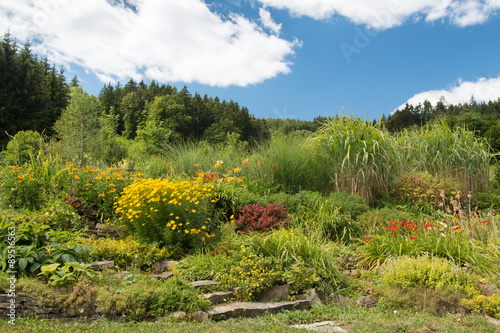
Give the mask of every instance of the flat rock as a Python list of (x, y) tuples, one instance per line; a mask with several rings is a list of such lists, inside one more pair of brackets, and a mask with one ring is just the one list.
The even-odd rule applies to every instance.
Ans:
[(494, 318), (486, 315), (485, 318), (486, 316), (487, 321), (495, 326), (500, 326), (500, 320)]
[(161, 261), (155, 262), (152, 267), (152, 272), (157, 274), (169, 271), (169, 267), (175, 266), (179, 263), (177, 261), (167, 260), (163, 260)]
[(251, 318), (268, 313), (272, 314), (284, 310), (296, 310), (310, 308), (311, 304), (308, 300), (300, 300), (299, 301), (287, 302), (262, 303), (254, 302), (238, 302), (214, 307), (208, 312), (211, 319), (218, 320), (235, 317), (242, 317)]
[(155, 278), (159, 280), (166, 280), (172, 277), (173, 275), (173, 273), (171, 272), (166, 272), (162, 274), (157, 274), (149, 275), (150, 277)]
[(200, 288), (212, 286), (217, 286), (221, 284), (218, 282), (211, 281), (207, 280), (203, 280), (201, 281), (197, 281), (189, 283), (194, 286), (196, 288)]
[(491, 296), (498, 292), (499, 290), (497, 286), (495, 285), (488, 285), (484, 284), (480, 286), (482, 295), (487, 296)]
[(357, 305), (363, 307), (372, 307), (376, 306), (378, 302), (374, 299), (368, 296), (362, 296), (357, 299), (356, 302)]
[(114, 261), (97, 261), (91, 264), (93, 269), (101, 271), (106, 269), (110, 269), (114, 268), (115, 265)]
[(292, 327), (297, 328), (302, 328), (307, 330), (323, 332), (343, 332), (347, 333), (347, 331), (338, 326), (337, 325), (336, 327), (337, 323), (331, 321), (327, 321), (325, 322), (321, 322), (310, 324), (297, 325), (293, 325)]
[(200, 323), (205, 323), (209, 321), (210, 319), (209, 314), (206, 312), (199, 310), (193, 315), (193, 319)]
[(279, 285), (277, 286), (273, 286), (268, 289), (264, 291), (259, 295), (258, 300), (260, 302), (272, 302), (278, 300), (282, 300), (287, 298), (290, 296), (289, 291), (290, 286), (288, 285)]
[(213, 304), (218, 304), (224, 302), (233, 298), (234, 296), (234, 292), (230, 291), (228, 292), (217, 292), (204, 295), (204, 299), (208, 300)]

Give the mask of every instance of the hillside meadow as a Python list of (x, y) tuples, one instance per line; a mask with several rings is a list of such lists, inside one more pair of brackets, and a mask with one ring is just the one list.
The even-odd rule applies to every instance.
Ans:
[[(58, 155), (53, 143), (24, 131), (15, 135), (3, 155), (1, 170), (0, 288), (10, 289), (9, 271), (16, 270), (16, 291), (31, 295), (41, 308), (58, 305), (73, 310), (82, 320), (70, 324), (33, 317), (15, 318), (16, 331), (119, 331), (220, 332), (251, 329), (255, 332), (300, 332), (287, 325), (332, 319), (351, 332), (410, 332), (495, 332), (494, 318), (500, 319), (500, 221), (496, 213), (500, 207), (500, 172), (489, 143), (463, 128), (451, 128), (440, 122), (390, 135), (385, 129), (356, 118), (328, 118), (316, 132), (299, 131), (274, 135), (270, 141), (250, 147), (235, 135), (228, 135), (226, 141), (216, 144), (204, 142), (172, 144), (155, 155), (132, 155), (109, 166), (102, 162), (86, 166)], [(187, 281), (212, 280), (221, 283), (217, 290), (237, 289), (236, 300), (254, 302), (263, 291), (275, 285), (289, 284), (291, 297), (315, 288), (331, 298), (348, 297), (352, 302), (332, 304), (251, 319), (238, 319), (200, 324), (189, 321), (176, 322), (169, 317), (175, 311), (191, 313), (211, 307)], [(174, 277), (164, 282), (148, 278), (154, 263), (168, 259), (180, 262), (172, 269)], [(115, 267), (98, 272), (92, 269), (92, 262), (113, 259)], [(355, 300), (366, 295), (378, 302), (373, 308), (357, 307)], [(105, 227), (105, 238), (90, 237), (97, 224)], [(99, 320), (87, 322), (94, 315), (99, 307)], [(15, 252), (8, 245), (15, 234)], [(8, 317), (1, 324), (10, 325)]]

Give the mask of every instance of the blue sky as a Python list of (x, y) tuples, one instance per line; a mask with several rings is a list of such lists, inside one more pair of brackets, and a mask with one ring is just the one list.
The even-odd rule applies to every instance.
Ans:
[(19, 0), (0, 5), (0, 29), (11, 34), (21, 42), (30, 37), (35, 52), (48, 56), (50, 61), (64, 66), (68, 79), (77, 74), (86, 92), (97, 94), (105, 83), (125, 83), (130, 79), (168, 83), (181, 88), (185, 83), (190, 91), (236, 101), (257, 117), (286, 118), (310, 120), (317, 116), (328, 116), (342, 112), (378, 119), (382, 113), (388, 114), (408, 101), (416, 105), (428, 98), (434, 105), (443, 95), (446, 102), (454, 104), (468, 102), (472, 94), (478, 102), (500, 98), (500, 0), (237, 0), (215, 1), (187, 0), (71, 0), (48, 0), (44, 2)]

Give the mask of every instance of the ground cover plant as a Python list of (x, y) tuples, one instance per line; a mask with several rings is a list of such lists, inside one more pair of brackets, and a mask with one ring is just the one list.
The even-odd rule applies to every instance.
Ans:
[[(270, 142), (252, 147), (235, 133), (223, 136), (217, 142), (183, 143), (153, 146), (156, 156), (132, 155), (112, 165), (76, 165), (54, 153), (34, 134), (21, 135), (23, 145), (11, 145), (0, 172), (0, 248), (1, 288), (5, 285), (10, 261), (18, 268), (20, 290), (36, 295), (43, 308), (45, 295), (56, 293), (59, 305), (90, 317), (99, 308), (101, 316), (137, 321), (159, 319), (179, 310), (191, 313), (210, 306), (188, 282), (208, 279), (220, 282), (220, 290), (236, 289), (236, 300), (254, 301), (269, 287), (288, 283), (291, 298), (313, 289), (324, 292), (331, 298), (369, 296), (379, 301), (372, 311), (346, 304), (314, 308), (308, 312), (293, 312), (262, 320), (268, 330), (280, 317), (289, 323), (319, 320), (333, 316), (350, 329), (369, 330), (360, 323), (368, 316), (377, 323), (397, 313), (419, 311), (422, 320), (463, 331), (468, 324), (476, 331), (491, 331), (491, 327), (471, 313), (499, 318), (500, 250), (499, 220), (494, 204), (487, 204), (485, 197), (500, 196), (496, 166), (490, 163), (492, 156), (487, 144), (464, 129), (452, 129), (441, 123), (393, 135), (382, 127), (357, 118), (328, 118), (316, 133), (286, 136), (278, 133)], [(148, 277), (155, 263), (166, 259), (180, 261), (171, 270), (175, 278), (166, 282)], [(425, 329), (424, 324), (399, 318), (400, 326), (383, 326), (390, 330)], [(115, 266), (99, 273), (91, 268), (92, 262), (112, 259)], [(448, 322), (449, 312), (465, 316), (462, 323)], [(16, 243), (15, 255), (7, 245), (13, 232)], [(29, 319), (22, 325), (46, 329)], [(98, 225), (104, 231), (96, 238)], [(487, 294), (484, 286), (492, 286)]]

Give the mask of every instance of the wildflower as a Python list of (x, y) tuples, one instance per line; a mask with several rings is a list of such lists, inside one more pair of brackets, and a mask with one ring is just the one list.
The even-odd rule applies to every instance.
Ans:
[(424, 225), (424, 228), (429, 229), (433, 228), (432, 227), (432, 225), (428, 223)]
[(367, 242), (371, 240), (373, 238), (371, 237), (367, 237), (363, 239), (365, 240), (363, 241)]
[(221, 166), (224, 162), (220, 160), (219, 159), (216, 163), (215, 168), (220, 168)]
[(194, 164), (194, 165), (197, 169), (199, 166), (199, 164)]
[(453, 232), (457, 232), (461, 231), (462, 227), (463, 226), (458, 225), (460, 226), (457, 226), (453, 227)]
[(409, 237), (411, 241), (413, 241), (417, 239), (416, 237), (412, 236)]

